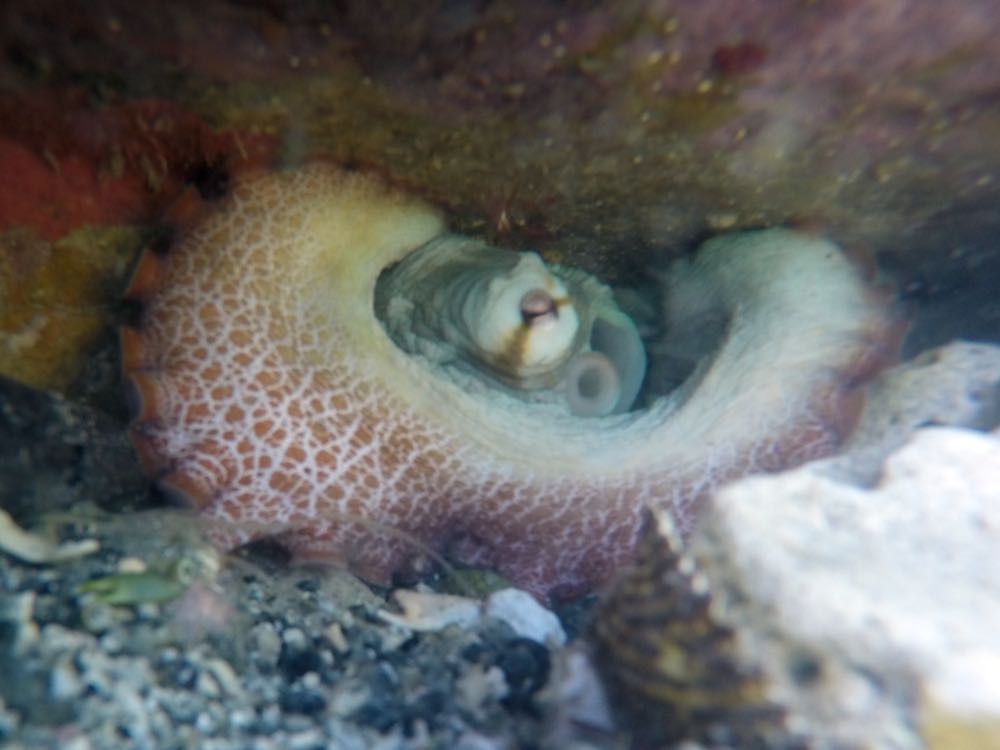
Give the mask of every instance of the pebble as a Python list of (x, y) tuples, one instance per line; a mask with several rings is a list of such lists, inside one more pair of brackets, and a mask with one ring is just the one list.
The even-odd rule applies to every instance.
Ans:
[(330, 706), (331, 712), (337, 717), (348, 717), (357, 712), (368, 700), (369, 692), (364, 686), (353, 682), (350, 682), (336, 686), (331, 693)]
[(289, 688), (282, 693), (280, 700), (282, 709), (287, 712), (311, 715), (321, 713), (327, 706), (327, 699), (322, 691), (314, 688), (309, 688), (302, 685), (296, 685)]
[(284, 630), (281, 637), (285, 647), (292, 651), (304, 651), (309, 647), (309, 643), (304, 632), (300, 629), (296, 627), (291, 627)]
[(548, 650), (536, 641), (526, 638), (515, 638), (508, 642), (498, 656), (497, 665), (503, 672), (508, 688), (507, 705), (527, 710), (531, 709), (534, 697), (548, 679), (551, 663)]
[(336, 652), (343, 655), (349, 652), (350, 646), (346, 638), (342, 627), (340, 623), (334, 622), (324, 631), (324, 634), (331, 645)]
[(490, 737), (478, 732), (465, 732), (457, 741), (453, 750), (509, 750), (508, 744), (501, 738)]
[(116, 608), (111, 605), (99, 601), (90, 595), (84, 597), (80, 611), (81, 620), (85, 629), (92, 633), (100, 634), (115, 628), (124, 618), (120, 613), (116, 613)]
[(221, 694), (218, 683), (211, 674), (205, 671), (199, 671), (195, 682), (194, 689), (199, 695), (205, 698), (212, 699), (218, 698)]
[(64, 701), (73, 699), (80, 695), (85, 686), (72, 662), (71, 657), (67, 656), (60, 659), (49, 674), (49, 694), (55, 701)]
[(100, 639), (100, 646), (103, 651), (108, 654), (116, 654), (122, 651), (123, 646), (121, 636), (116, 633), (105, 633)]
[(262, 733), (266, 734), (270, 734), (276, 731), (280, 728), (282, 721), (282, 713), (281, 708), (277, 705), (273, 703), (264, 707), (260, 715), (260, 728)]
[(3, 699), (0, 697), (0, 742), (13, 735), (19, 725), (19, 718), (16, 713), (8, 709)]
[(505, 622), (520, 636), (553, 647), (562, 647), (566, 642), (566, 634), (557, 616), (551, 611), (542, 606), (535, 598), (523, 590), (512, 588), (507, 588), (492, 594), (487, 598), (484, 610), (485, 614), (499, 619)]
[(0, 597), (0, 621), (17, 625), (32, 622), (35, 597), (34, 591), (26, 591), (16, 594), (5, 594)]
[(231, 710), (228, 715), (228, 720), (230, 727), (243, 732), (249, 731), (253, 727), (257, 719), (256, 714), (250, 707), (239, 707)]
[(459, 702), (464, 709), (475, 715), (482, 715), (484, 704), (489, 700), (495, 701), (504, 698), (508, 693), (508, 688), (503, 670), (496, 666), (474, 665), (457, 680), (455, 687)]
[(220, 658), (211, 658), (206, 661), (204, 666), (216, 681), (218, 686), (225, 695), (232, 697), (239, 696), (244, 692), (239, 678), (231, 665), (226, 661)]
[(273, 624), (269, 622), (260, 622), (252, 628), (249, 635), (251, 648), (256, 665), (264, 669), (275, 669), (281, 653), (282, 640)]
[(182, 724), (192, 724), (197, 718), (202, 702), (199, 698), (186, 691), (162, 691), (161, 696), (161, 704), (165, 712), (175, 721)]
[(217, 731), (218, 725), (215, 719), (207, 712), (203, 711), (197, 715), (194, 726), (200, 735), (212, 735)]
[(323, 733), (316, 729), (311, 729), (289, 735), (287, 739), (287, 745), (288, 750), (323, 750), (326, 746), (326, 742)]
[(126, 727), (130, 736), (137, 741), (145, 741), (149, 736), (149, 718), (142, 699), (135, 685), (124, 682), (118, 682), (112, 690), (112, 702), (118, 710), (122, 725)]

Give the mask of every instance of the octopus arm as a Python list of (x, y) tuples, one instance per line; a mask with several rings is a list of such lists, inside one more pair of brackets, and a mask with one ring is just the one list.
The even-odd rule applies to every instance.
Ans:
[(136, 273), (132, 294), (144, 304), (140, 323), (123, 333), (123, 363), (138, 403), (131, 437), (156, 480), (200, 509), (217, 544), (228, 548), (260, 536), (279, 535), (299, 557), (340, 560), (376, 582), (434, 552), (492, 566), (540, 596), (573, 596), (594, 587), (631, 559), (646, 506), (668, 508), (683, 531), (693, 525), (700, 504), (714, 486), (742, 474), (783, 468), (833, 451), (852, 424), (860, 404), (860, 386), (889, 349), (893, 327), (884, 303), (832, 242), (781, 229), (726, 236), (707, 243), (692, 262), (672, 270), (670, 286), (691, 284), (708, 289), (728, 320), (722, 344), (680, 391), (639, 411), (588, 418), (534, 409), (530, 403), (444, 379), (395, 345), (375, 315), (375, 289), (380, 272), (444, 232), (439, 212), (371, 177), (317, 163), (295, 171), (244, 177), (165, 253), (147, 252)]

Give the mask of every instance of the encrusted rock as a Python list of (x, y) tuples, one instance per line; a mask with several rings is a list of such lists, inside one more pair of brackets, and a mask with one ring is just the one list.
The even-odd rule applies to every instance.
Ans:
[(805, 741), (820, 747), (853, 748), (991, 747), (997, 740), (1000, 710), (1000, 441), (995, 436), (947, 428), (924, 429), (884, 464), (878, 486), (868, 490), (839, 483), (807, 467), (780, 476), (748, 478), (717, 493), (687, 551), (682, 553), (665, 518), (657, 518), (636, 571), (626, 577), (603, 605), (597, 629), (600, 651), (618, 702), (641, 707), (650, 725), (633, 725), (641, 745), (657, 730), (656, 742), (683, 738), (789, 747)]
[(1000, 423), (1000, 345), (955, 340), (947, 345), (925, 352), (911, 360), (884, 372), (866, 387), (865, 407), (859, 424), (839, 455), (816, 463), (816, 470), (838, 480), (870, 485), (876, 481), (884, 461), (894, 451), (906, 443), (917, 429), (929, 426), (947, 426), (989, 430)]

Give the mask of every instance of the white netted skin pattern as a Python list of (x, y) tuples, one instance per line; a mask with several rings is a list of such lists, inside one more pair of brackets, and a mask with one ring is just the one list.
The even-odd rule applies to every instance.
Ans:
[(125, 365), (142, 403), (132, 436), (156, 478), (200, 506), (218, 543), (228, 548), (256, 537), (280, 534), (298, 556), (342, 560), (367, 577), (380, 581), (428, 548), (496, 567), (519, 585), (539, 594), (571, 595), (592, 588), (630, 558), (646, 504), (669, 508), (682, 530), (691, 529), (698, 504), (713, 487), (736, 476), (786, 467), (833, 451), (849, 423), (858, 375), (869, 369), (888, 328), (881, 305), (839, 250), (828, 242), (781, 229), (742, 234), (708, 242), (686, 272), (709, 284), (733, 317), (726, 340), (691, 396), (679, 404), (658, 403), (646, 412), (596, 419), (539, 417), (528, 404), (474, 395), (430, 372), (393, 346), (373, 313), (374, 286), (380, 270), (444, 230), (440, 216), (430, 207), (386, 188), (376, 179), (316, 164), (296, 171), (246, 177), (162, 258), (149, 254), (140, 269), (145, 297), (141, 325), (125, 335)]

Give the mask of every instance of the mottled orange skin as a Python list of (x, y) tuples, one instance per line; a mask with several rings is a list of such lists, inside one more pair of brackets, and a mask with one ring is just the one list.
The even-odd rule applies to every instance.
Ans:
[[(317, 164), (296, 171), (243, 178), (165, 253), (148, 252), (137, 269), (130, 295), (144, 302), (141, 322), (123, 333), (123, 364), (140, 404), (131, 434), (143, 463), (162, 486), (200, 507), (213, 538), (225, 549), (262, 536), (279, 536), (299, 558), (337, 560), (378, 583), (432, 550), (496, 569), (540, 597), (569, 597), (590, 590), (631, 559), (647, 503), (669, 508), (683, 530), (690, 530), (706, 493), (720, 483), (749, 472), (778, 470), (833, 451), (854, 422), (860, 403), (858, 385), (878, 367), (892, 328), (880, 301), (827, 245), (817, 250), (816, 263), (827, 263), (847, 296), (833, 334), (815, 326), (806, 331), (822, 359), (803, 358), (768, 328), (790, 317), (794, 283), (770, 296), (762, 286), (746, 290), (746, 304), (778, 307), (730, 326), (740, 341), (723, 349), (690, 398), (676, 407), (644, 415), (552, 425), (503, 412), (436, 378), (393, 346), (372, 313), (371, 296), (379, 271), (443, 230), (437, 212), (384, 186), (378, 179)], [(758, 370), (773, 367), (781, 385), (755, 370), (754, 348), (762, 348)], [(734, 273), (766, 286), (770, 270), (758, 274)], [(725, 275), (723, 265), (707, 256), (705, 269)], [(781, 355), (792, 361), (783, 376)], [(735, 277), (732, 295), (743, 294)]]

